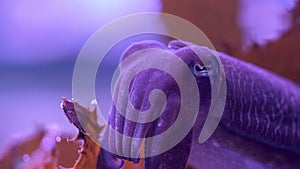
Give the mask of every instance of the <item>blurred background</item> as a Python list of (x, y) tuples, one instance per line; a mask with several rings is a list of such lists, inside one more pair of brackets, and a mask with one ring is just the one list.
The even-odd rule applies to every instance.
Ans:
[[(296, 0), (200, 0), (189, 0), (185, 1), (177, 0), (94, 0), (81, 1), (77, 0), (46, 0), (42, 1), (34, 0), (21, 1), (16, 0), (0, 1), (0, 111), (1, 115), (0, 122), (0, 147), (12, 137), (35, 131), (41, 125), (50, 126), (56, 124), (64, 131), (76, 134), (76, 130), (67, 120), (60, 107), (60, 97), (72, 98), (72, 78), (73, 68), (80, 51), (84, 44), (93, 33), (102, 26), (119, 17), (138, 12), (163, 12), (173, 14), (188, 20), (202, 30), (212, 42), (216, 49), (246, 61), (251, 62), (288, 78), (300, 84), (300, 3)], [(137, 39), (128, 40), (124, 45), (113, 49), (108, 55), (105, 67), (109, 70), (114, 68), (120, 55), (126, 46)], [(168, 30), (168, 25), (164, 25), (163, 21), (157, 20), (157, 24), (161, 24), (163, 29)], [(146, 39), (150, 36), (138, 37), (138, 39)]]
[[(0, 120), (0, 145), (2, 145), (9, 137), (27, 132), (31, 132), (40, 125), (48, 125), (57, 124), (64, 130), (71, 131), (76, 135), (76, 129), (69, 123), (60, 107), (61, 97), (72, 98), (72, 78), (73, 68), (80, 51), (84, 44), (93, 33), (102, 26), (122, 16), (134, 13), (151, 11), (156, 12), (162, 11), (160, 0), (136, 0), (124, 1), (112, 0), (108, 1), (104, 0), (91, 0), (87, 1), (67, 0), (62, 1), (56, 0), (46, 0), (42, 2), (37, 0), (22, 1), (12, 0), (12, 1), (0, 1), (0, 19), (1, 23), (0, 34), (0, 110), (2, 117)], [(120, 57), (119, 53), (114, 55), (116, 61)], [(119, 49), (120, 52), (125, 49)], [(115, 62), (112, 61), (107, 64)]]

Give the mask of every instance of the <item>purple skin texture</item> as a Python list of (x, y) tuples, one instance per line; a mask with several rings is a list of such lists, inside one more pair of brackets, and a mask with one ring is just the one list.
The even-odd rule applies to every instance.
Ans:
[[(182, 141), (180, 141), (176, 146), (164, 153), (156, 156), (145, 158), (145, 169), (183, 169), (187, 167), (197, 169), (294, 169), (300, 167), (300, 88), (296, 84), (273, 73), (265, 70), (249, 63), (247, 63), (222, 53), (218, 53), (225, 71), (227, 87), (227, 93), (225, 107), (222, 118), (217, 128), (210, 138), (205, 142), (201, 144), (198, 141), (199, 135), (204, 123), (209, 109), (211, 97), (211, 89), (209, 77), (199, 76), (193, 68), (195, 64), (204, 65), (191, 49), (179, 41), (175, 40), (170, 42), (168, 47), (160, 43), (153, 41), (146, 41), (135, 43), (126, 50), (121, 59), (125, 58), (136, 51), (149, 48), (158, 48), (171, 51), (184, 61), (191, 69), (196, 79), (200, 93), (200, 99), (199, 112), (194, 126)], [(176, 119), (180, 105), (180, 94), (179, 89), (174, 79), (158, 70), (146, 70), (136, 75), (129, 88), (129, 97), (132, 104), (139, 110), (147, 110), (150, 106), (148, 98), (150, 92), (154, 89), (160, 89), (164, 91), (167, 97), (167, 104), (163, 114), (151, 123), (141, 124), (127, 120), (124, 116), (117, 112), (113, 104), (111, 109), (108, 124), (119, 132), (132, 137), (147, 137), (156, 135), (165, 131)], [(102, 149), (101, 152), (107, 158), (103, 160), (107, 168), (120, 168), (123, 166), (112, 163), (116, 156)], [(124, 158), (117, 156), (119, 158), (139, 163), (139, 159)], [(145, 143), (148, 149), (158, 144), (158, 143)], [(123, 144), (116, 140), (114, 144)]]

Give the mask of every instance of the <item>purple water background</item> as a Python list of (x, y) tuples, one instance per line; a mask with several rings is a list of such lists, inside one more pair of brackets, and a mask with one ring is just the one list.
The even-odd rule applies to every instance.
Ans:
[[(58, 125), (63, 131), (67, 131), (76, 134), (76, 129), (68, 122), (60, 108), (60, 98), (63, 96), (68, 98), (72, 98), (72, 78), (73, 68), (80, 50), (89, 37), (99, 28), (112, 20), (131, 13), (151, 11), (158, 12), (162, 10), (162, 5), (160, 0), (97, 0), (82, 1), (76, 0), (67, 0), (63, 1), (55, 0), (46, 0), (44, 1), (32, 0), (23, 1), (19, 0), (11, 0), (9, 1), (0, 1), (0, 116), (0, 146), (11, 137), (34, 131), (41, 126)], [(243, 42), (245, 48), (250, 48), (254, 44), (264, 45), (281, 37), (281, 35), (289, 29), (291, 25), (289, 14), (288, 12), (292, 9), (296, 0), (268, 0), (264, 1), (256, 0), (239, 0), (239, 16), (237, 16), (236, 21), (243, 33)], [(111, 52), (106, 64), (103, 68), (112, 71), (118, 58), (129, 42), (124, 45), (116, 48), (115, 52)], [(102, 91), (107, 96), (110, 92), (108, 83), (96, 90)], [(103, 73), (96, 77), (110, 80), (110, 75)], [(110, 99), (104, 99), (100, 95), (103, 104), (107, 107), (110, 103)]]

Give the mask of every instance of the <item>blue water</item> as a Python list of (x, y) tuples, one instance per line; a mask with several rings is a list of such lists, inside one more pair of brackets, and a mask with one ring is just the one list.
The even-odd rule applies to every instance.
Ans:
[(0, 121), (0, 145), (2, 144), (15, 135), (23, 135), (21, 134), (35, 131), (38, 128), (42, 126), (47, 126), (55, 124), (59, 125), (63, 131), (71, 132), (71, 133), (76, 134), (75, 128), (69, 123), (60, 107), (60, 98), (64, 96), (71, 99), (71, 85), (73, 66), (76, 59), (67, 61), (63, 60), (52, 63), (17, 66), (15, 65), (0, 65), (0, 112), (1, 116)]

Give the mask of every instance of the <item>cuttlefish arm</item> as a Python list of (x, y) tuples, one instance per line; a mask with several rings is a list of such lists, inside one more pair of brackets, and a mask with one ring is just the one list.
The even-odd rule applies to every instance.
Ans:
[[(200, 47), (206, 57), (219, 57), (223, 65), (226, 77), (227, 91), (225, 107), (221, 121), (216, 131), (208, 141), (199, 145), (199, 137), (205, 121), (212, 120), (207, 118), (211, 102), (211, 86), (208, 74), (216, 69), (213, 65), (208, 69), (203, 69), (203, 64), (189, 46), (177, 41), (172, 41), (167, 47), (157, 42), (146, 41), (137, 43), (128, 48), (121, 60), (135, 52), (149, 48), (158, 48), (173, 52), (189, 66), (197, 82), (200, 100), (199, 111), (194, 127), (176, 146), (161, 154), (145, 158), (145, 168), (173, 168), (185, 168), (188, 160), (194, 168), (256, 168), (275, 168), (278, 163), (285, 162), (285, 168), (290, 168), (299, 163), (292, 161), (289, 165), (289, 159), (286, 153), (292, 153), (299, 154), (300, 126), (300, 88), (292, 82), (253, 65), (220, 53), (212, 52), (208, 49)], [(180, 91), (173, 78), (158, 70), (146, 70), (136, 75), (129, 88), (129, 100), (124, 102), (125, 116), (121, 115), (116, 109), (113, 103), (109, 117), (109, 125), (124, 136), (120, 137), (108, 132), (104, 135), (109, 141), (109, 147), (117, 153), (106, 152), (111, 156), (139, 163), (139, 158), (132, 158), (125, 155), (140, 153), (136, 147), (140, 145), (133, 142), (124, 141), (125, 136), (140, 138), (151, 137), (163, 133), (176, 119), (180, 105)], [(163, 113), (154, 121), (147, 123), (139, 123), (126, 119), (128, 112), (128, 104), (130, 103), (137, 109), (143, 111), (150, 108), (149, 98), (150, 92), (155, 89), (160, 89), (165, 93), (167, 100)], [(151, 150), (155, 146), (159, 146), (160, 142), (145, 142), (145, 150)], [(273, 152), (268, 157), (264, 151)], [(266, 157), (270, 158), (274, 157), (273, 160), (266, 160)], [(235, 157), (237, 161), (228, 156)], [(166, 66), (174, 66), (167, 63)], [(206, 157), (211, 161), (205, 161)], [(255, 152), (261, 153), (259, 156)]]
[[(167, 102), (160, 117), (151, 122), (145, 123), (140, 123), (129, 120), (118, 112), (114, 103), (112, 106), (109, 117), (109, 125), (123, 135), (139, 138), (148, 138), (162, 133), (171, 126), (176, 119), (178, 111), (180, 107), (180, 94), (179, 89), (174, 80), (170, 75), (158, 70), (151, 69), (142, 72), (137, 75), (131, 83), (129, 90), (129, 101), (124, 100), (123, 104), (125, 105), (124, 110), (125, 112), (130, 113), (128, 106), (129, 102), (137, 109), (142, 111), (147, 110), (151, 106), (148, 99), (151, 91), (158, 89), (162, 90), (167, 96)], [(190, 150), (192, 139), (192, 130), (190, 130), (183, 139), (171, 149), (161, 154), (149, 157), (145, 157), (145, 168), (151, 169), (164, 168), (185, 168)], [(125, 142), (123, 138), (118, 137), (107, 130), (102, 138), (108, 138), (108, 140), (104, 141), (109, 143), (110, 152), (103, 150), (102, 153), (123, 159), (135, 162), (135, 163), (139, 162), (139, 158), (134, 158), (123, 155), (122, 154), (134, 153), (140, 153), (133, 149), (137, 146), (132, 142)], [(165, 45), (152, 41), (147, 41), (147, 43), (135, 44), (128, 48), (123, 55), (121, 61), (135, 52), (140, 50), (153, 48), (168, 49)], [(159, 139), (155, 141), (146, 141), (144, 151), (147, 153), (152, 150), (152, 147), (157, 147), (161, 143)], [(111, 151), (115, 151), (115, 153), (111, 152)]]

